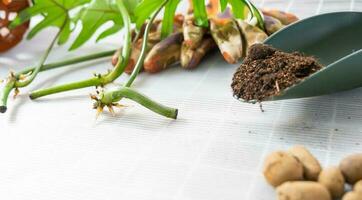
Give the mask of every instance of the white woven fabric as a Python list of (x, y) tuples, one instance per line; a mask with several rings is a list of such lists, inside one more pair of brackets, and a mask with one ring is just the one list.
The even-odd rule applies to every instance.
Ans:
[[(0, 116), (0, 199), (17, 200), (203, 200), (270, 200), (275, 199), (274, 191), (264, 181), (261, 172), (263, 158), (268, 152), (296, 144), (306, 144), (324, 165), (336, 165), (345, 154), (362, 151), (362, 89), (330, 96), (307, 99), (268, 103), (264, 105), (265, 113), (260, 112), (258, 105), (242, 104), (232, 98), (230, 86), (231, 77), (237, 66), (226, 65), (217, 53), (208, 59), (196, 70), (187, 72), (176, 66), (157, 75), (142, 74), (135, 83), (135, 88), (153, 98), (167, 105), (179, 108), (179, 119), (174, 121), (163, 118), (129, 101), (122, 102), (130, 106), (118, 112), (116, 118), (106, 113), (95, 121), (95, 111), (91, 109), (92, 103), (87, 95), (95, 90), (92, 88), (60, 94), (35, 101), (30, 101), (27, 96), (27, 92), (34, 89), (91, 77), (94, 71), (104, 71), (111, 66), (108, 62), (95, 62), (42, 73), (30, 87), (21, 91), (23, 95), (14, 101), (10, 100), (8, 113)], [(341, 10), (362, 10), (362, 0), (265, 0), (256, 2), (261, 7), (277, 8), (295, 13), (303, 18), (320, 13)], [(17, 70), (34, 63), (45, 48), (54, 32), (50, 30), (42, 33), (33, 40), (22, 44), (8, 53), (0, 55), (0, 76), (5, 77), (9, 69)], [(71, 56), (115, 48), (120, 36), (108, 40), (99, 45), (89, 45), (76, 52), (70, 52)], [(59, 47), (52, 55), (51, 61), (69, 58), (69, 54), (65, 54), (66, 47)]]

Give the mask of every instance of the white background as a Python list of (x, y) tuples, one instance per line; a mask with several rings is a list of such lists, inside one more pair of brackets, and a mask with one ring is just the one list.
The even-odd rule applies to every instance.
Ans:
[[(233, 200), (249, 199), (253, 200), (274, 199), (275, 193), (264, 181), (261, 172), (263, 158), (269, 152), (276, 149), (284, 149), (295, 144), (303, 144), (310, 148), (324, 165), (337, 164), (341, 158), (350, 153), (362, 151), (362, 89), (325, 97), (269, 103), (264, 104), (265, 113), (261, 113), (258, 106), (240, 103), (232, 98), (230, 82), (237, 65), (227, 65), (216, 52), (195, 71), (184, 71), (177, 66), (156, 75), (142, 74), (135, 83), (135, 88), (153, 98), (167, 105), (179, 108), (180, 112), (179, 119), (175, 121), (163, 118), (129, 101), (122, 102), (130, 107), (117, 111), (117, 116), (113, 117), (107, 113), (96, 120), (88, 94), (94, 92), (94, 88), (80, 90), (52, 96), (36, 101), (30, 101), (27, 96), (27, 91), (91, 77), (93, 72), (102, 72), (111, 67), (108, 60), (79, 65), (40, 74), (31, 86), (21, 91), (22, 95), (15, 100), (10, 100), (8, 113), (0, 116), (0, 199), (15, 200), (117, 200), (121, 199), (140, 200)], [(266, 0), (254, 2), (261, 7), (277, 8), (295, 13), (302, 18), (321, 13), (340, 10), (362, 10), (362, 0)], [(8, 53), (0, 55), (0, 76), (5, 77), (10, 69), (17, 70), (34, 63), (40, 56), (54, 33), (54, 29), (42, 33), (30, 42), (25, 42)], [(118, 35), (98, 45), (90, 44), (78, 51), (65, 54), (66, 47), (57, 48), (51, 56), (52, 62), (101, 50), (115, 48), (120, 41)]]

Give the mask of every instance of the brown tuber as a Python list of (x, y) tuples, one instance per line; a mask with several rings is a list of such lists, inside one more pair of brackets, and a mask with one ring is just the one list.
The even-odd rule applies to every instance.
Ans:
[(355, 185), (354, 184), (353, 191), (346, 193), (342, 199), (343, 200), (362, 200), (362, 180), (358, 181)]
[(270, 16), (264, 15), (264, 18), (265, 28), (268, 35), (271, 35), (276, 32), (283, 28), (284, 28), (284, 26), (279, 20), (275, 18)]
[(347, 193), (343, 196), (342, 200), (362, 200), (362, 192), (361, 192), (352, 191)]
[(208, 52), (212, 51), (216, 46), (215, 42), (214, 41), (211, 37), (205, 37), (202, 42), (200, 46), (198, 48), (194, 49), (189, 48), (188, 46), (184, 44), (182, 45), (181, 54), (181, 64), (182, 68), (187, 69), (193, 69), (197, 67), (201, 62)]
[(278, 200), (331, 200), (331, 196), (328, 191), (326, 187), (321, 184), (316, 182), (302, 181), (298, 181), (296, 182), (289, 182), (285, 183), (277, 188), (277, 194)]
[(340, 164), (340, 168), (347, 182), (351, 184), (354, 184), (360, 180), (362, 180), (362, 154), (353, 154), (355, 155), (351, 155), (342, 160)]
[(182, 32), (178, 32), (171, 35), (154, 46), (145, 59), (144, 64), (144, 68), (146, 72), (152, 73), (156, 73), (161, 71), (167, 68), (167, 67), (180, 61), (181, 51), (181, 47), (183, 40), (183, 34)]
[(272, 153), (273, 154), (268, 155), (264, 164), (264, 175), (269, 184), (270, 184), (275, 187), (276, 187), (288, 181), (294, 181), (303, 180), (303, 166), (294, 156), (287, 152), (280, 151)]
[(339, 198), (340, 198), (343, 196), (345, 187), (345, 181), (343, 176), (342, 173), (338, 167), (330, 167), (323, 170), (322, 171), (319, 176), (318, 181), (320, 183), (326, 187), (329, 191), (334, 199)]
[(214, 18), (210, 20), (210, 31), (213, 38), (218, 46), (221, 53), (226, 61), (231, 64), (236, 64), (243, 56), (245, 47), (242, 41), (242, 36), (237, 23), (231, 19), (224, 19)]
[(303, 146), (298, 145), (293, 147), (288, 151), (302, 163), (304, 170), (304, 178), (307, 180), (313, 181), (317, 181), (318, 179), (319, 174), (321, 171), (321, 166), (318, 160), (310, 153), (308, 149), (307, 149)]
[(298, 17), (293, 14), (278, 10), (274, 9), (264, 9), (262, 11), (264, 15), (273, 17), (277, 19), (284, 25), (288, 25), (293, 23), (299, 20)]
[(262, 30), (255, 26), (251, 25), (243, 20), (237, 19), (236, 21), (240, 29), (243, 40), (243, 47), (246, 48), (244, 51), (246, 54), (248, 47), (249, 49), (252, 45), (261, 43), (265, 41), (268, 37), (268, 35)]
[(354, 191), (361, 192), (362, 192), (362, 180), (358, 181), (354, 186)]

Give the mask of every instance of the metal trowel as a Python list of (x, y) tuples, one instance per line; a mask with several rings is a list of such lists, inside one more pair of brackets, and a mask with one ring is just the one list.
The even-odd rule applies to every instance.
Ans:
[(317, 58), (324, 68), (295, 85), (282, 91), (277, 95), (265, 100), (266, 101), (302, 98), (325, 95), (362, 87), (362, 12), (337, 12), (318, 15), (297, 22), (281, 30), (270, 37), (264, 43), (286, 52), (292, 52), (297, 51)]

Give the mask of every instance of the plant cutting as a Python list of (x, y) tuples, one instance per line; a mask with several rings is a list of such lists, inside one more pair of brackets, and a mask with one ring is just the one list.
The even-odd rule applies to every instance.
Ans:
[[(38, 32), (50, 26), (57, 27), (58, 31), (52, 40), (49, 46), (45, 51), (43, 56), (40, 59), (38, 64), (34, 68), (17, 73), (11, 72), (8, 78), (5, 86), (1, 94), (0, 112), (5, 112), (7, 108), (7, 103), (8, 97), (12, 90), (15, 89), (15, 97), (19, 92), (19, 88), (26, 87), (35, 79), (39, 72), (46, 70), (68, 65), (73, 64), (106, 56), (109, 56), (113, 51), (104, 52), (64, 61), (47, 65), (45, 63), (51, 51), (56, 44), (61, 45), (67, 42), (72, 31), (71, 27), (73, 20), (70, 14), (72, 10), (89, 2), (89, 0), (75, 1), (69, 0), (63, 2), (63, 5), (56, 1), (39, 0), (34, 2), (33, 6), (22, 11), (12, 22), (9, 26), (10, 30), (15, 30), (28, 23), (31, 18), (38, 15), (42, 15), (43, 19), (31, 30), (27, 37), (28, 39), (32, 39)], [(26, 2), (28, 1), (24, 0), (20, 2)], [(17, 0), (18, 3), (21, 0)]]
[[(131, 88), (139, 73), (143, 70), (150, 72), (157, 72), (176, 62), (183, 60), (182, 64), (183, 68), (194, 68), (200, 63), (202, 58), (217, 44), (226, 60), (233, 54), (234, 49), (226, 48), (230, 41), (219, 38), (220, 34), (213, 34), (212, 24), (216, 21), (216, 23), (225, 23), (221, 15), (216, 10), (229, 16), (225, 21), (231, 21), (240, 38), (244, 38), (249, 33), (241, 33), (243, 20), (252, 21), (248, 26), (254, 27), (261, 34), (267, 31), (270, 25), (264, 24), (262, 13), (250, 2), (246, 0), (222, 0), (218, 1), (212, 0), (208, 7), (204, 1), (194, 0), (190, 2), (191, 7), (187, 16), (176, 14), (177, 8), (181, 0), (167, 0), (163, 1), (149, 0), (136, 1), (132, 0), (83, 0), (79, 1), (71, 0), (35, 0), (31, 7), (22, 11), (12, 23), (11, 28), (20, 26), (38, 15), (43, 19), (28, 34), (29, 39), (33, 38), (38, 32), (50, 26), (57, 27), (58, 31), (39, 62), (36, 66), (18, 73), (11, 73), (2, 92), (0, 103), (0, 111), (5, 112), (7, 107), (7, 100), (10, 93), (14, 88), (17, 95), (19, 88), (28, 86), (36, 77), (39, 72), (108, 56), (114, 53), (113, 51), (101, 52), (70, 60), (47, 64), (47, 58), (56, 44), (61, 45), (68, 41), (75, 28), (70, 28), (82, 25), (80, 32), (71, 45), (70, 50), (76, 50), (93, 37), (95, 32), (108, 22), (112, 22), (113, 26), (105, 30), (98, 36), (97, 41), (117, 33), (122, 30), (124, 34), (121, 46), (112, 60), (115, 67), (106, 73), (95, 75), (88, 79), (65, 84), (31, 92), (30, 98), (35, 99), (52, 94), (88, 87), (102, 88), (101, 92), (91, 96), (96, 101), (95, 107), (100, 113), (106, 106), (113, 113), (113, 106), (119, 106), (118, 102), (124, 98), (128, 98), (142, 105), (155, 112), (171, 118), (177, 118), (177, 110), (163, 106), (150, 99)], [(128, 81), (114, 91), (103, 91), (103, 87), (114, 81), (125, 72), (131, 74)], [(239, 60), (247, 47), (246, 43), (243, 48), (239, 50), (234, 60)], [(179, 53), (169, 54), (165, 57), (160, 57), (160, 52), (172, 52), (181, 52)], [(164, 8), (164, 14), (162, 20), (155, 19)], [(228, 30), (217, 30), (228, 35)]]
[[(59, 29), (56, 35), (51, 42), (49, 46), (45, 51), (44, 55), (41, 57), (39, 62), (32, 72), (27, 75), (23, 74), (20, 74), (17, 76), (12, 72), (8, 78), (7, 83), (2, 93), (0, 109), (1, 113), (6, 111), (6, 105), (9, 93), (15, 88), (15, 97), (19, 92), (19, 88), (24, 87), (30, 84), (41, 70), (49, 55), (56, 42), (58, 41), (58, 44), (62, 44), (66, 42), (70, 34), (70, 23), (71, 21), (68, 14), (69, 11), (74, 8), (87, 2), (84, 1), (77, 2), (72, 2), (67, 7), (63, 7), (57, 6), (56, 2), (44, 1), (38, 1), (38, 4), (37, 4), (23, 12), (8, 26), (10, 30), (16, 27), (19, 25), (23, 26), (24, 24), (28, 24), (30, 19), (31, 15), (35, 15), (40, 14), (41, 11), (44, 15), (44, 19), (36, 26), (32, 30), (27, 37), (30, 39), (35, 36), (37, 32), (50, 25), (58, 27)], [(13, 4), (14, 2), (2, 1), (2, 4), (7, 5)], [(27, 1), (20, 1), (26, 4), (27, 4)]]
[[(49, 89), (49, 90), (45, 92), (55, 92), (59, 91), (68, 90), (78, 89), (86, 87), (97, 86), (95, 87), (101, 86), (102, 87), (112, 82), (118, 78), (124, 71), (129, 61), (131, 50), (131, 19), (126, 7), (123, 1), (117, 1), (117, 5), (120, 12), (122, 16), (122, 20), (125, 30), (125, 43), (123, 47), (122, 51), (117, 64), (113, 70), (105, 74), (97, 74), (92, 78), (85, 80), (72, 83), (58, 87)], [(144, 96), (134, 91), (129, 88), (127, 88), (126, 92), (121, 93), (117, 96), (123, 95), (123, 97), (131, 99), (143, 105), (147, 105), (150, 110), (162, 110), (157, 113), (162, 114), (167, 117), (173, 118), (177, 118), (177, 109), (170, 109), (155, 103), (151, 103), (152, 101), (148, 99)], [(146, 27), (144, 37), (144, 41), (147, 41), (149, 32), (151, 28), (152, 24), (155, 19), (157, 15), (168, 1), (165, 1), (158, 9), (148, 23)], [(96, 100), (95, 107), (98, 111), (98, 113), (102, 112), (104, 107), (108, 107), (113, 114), (113, 106), (117, 106), (117, 104), (103, 102), (99, 103), (96, 97), (92, 96), (92, 98)], [(130, 87), (133, 81), (137, 77), (137, 72), (133, 76), (131, 76), (130, 80), (126, 85), (126, 87)], [(42, 93), (37, 92), (31, 93), (31, 98), (38, 98), (36, 97)], [(142, 50), (145, 51), (147, 43), (144, 42)], [(141, 52), (141, 56), (145, 54)], [(171, 110), (172, 114), (168, 114)], [(77, 45), (77, 39), (75, 43)]]

